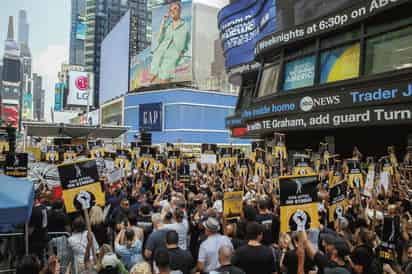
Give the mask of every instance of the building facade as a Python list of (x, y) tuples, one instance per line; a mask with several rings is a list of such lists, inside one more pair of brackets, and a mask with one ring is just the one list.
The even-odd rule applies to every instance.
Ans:
[(44, 108), (45, 96), (45, 92), (42, 88), (42, 78), (39, 74), (33, 73), (32, 78), (33, 101), (33, 119), (36, 121), (43, 121), (44, 119)]
[[(333, 1), (333, 5), (325, 4), (323, 9), (311, 10), (312, 4), (319, 1), (300, 1), (294, 6), (278, 7), (277, 12), (285, 11), (282, 18), (283, 27), (278, 26), (272, 33), (258, 39), (251, 45), (236, 41), (223, 41), (223, 45), (227, 47), (226, 56), (227, 68), (231, 73), (231, 79), (240, 79), (241, 91), (234, 115), (227, 118), (226, 125), (229, 129), (244, 128), (244, 137), (261, 138), (270, 143), (273, 139), (274, 133), (286, 133), (287, 146), (294, 149), (317, 148), (320, 142), (327, 141), (332, 148), (343, 157), (352, 157), (353, 146), (357, 146), (364, 155), (386, 155), (388, 146), (395, 145), (398, 151), (404, 152), (412, 142), (412, 85), (410, 80), (412, 75), (412, 48), (409, 46), (412, 40), (412, 17), (408, 11), (412, 8), (411, 1), (389, 1), (384, 2), (370, 0), (354, 1), (349, 0)], [(237, 9), (239, 1), (221, 10), (220, 17), (221, 35), (228, 38), (230, 21), (244, 16), (244, 10)], [(256, 53), (250, 58), (236, 54), (242, 51)], [(259, 60), (259, 63), (237, 62), (239, 57), (246, 57), (242, 60)], [(237, 66), (233, 66), (227, 61), (233, 61)], [(309, 18), (310, 22), (302, 21), (303, 18)]]
[[(134, 56), (138, 51), (143, 49), (148, 45), (147, 34), (147, 26), (146, 22), (147, 18), (147, 4), (146, 0), (132, 0), (120, 1), (98, 0), (86, 0), (86, 26), (85, 53), (85, 62), (86, 70), (94, 73), (94, 100), (96, 108), (99, 100), (100, 67), (101, 43), (106, 36), (114, 27), (125, 13), (129, 10), (131, 11), (132, 24), (130, 38), (130, 56)], [(139, 16), (144, 16), (144, 18), (140, 18)]]
[[(237, 97), (231, 94), (227, 94), (219, 92), (211, 92), (188, 89), (172, 89), (168, 90), (154, 91), (126, 95), (124, 99), (124, 115), (120, 115), (115, 110), (109, 111), (101, 118), (102, 124), (106, 121), (114, 123), (124, 116), (124, 126), (131, 127), (126, 136), (129, 142), (134, 141), (135, 135), (142, 129), (152, 133), (152, 142), (155, 144), (174, 143), (197, 144), (207, 143), (228, 144), (248, 144), (248, 141), (231, 138), (230, 133), (225, 127), (224, 118), (234, 112), (235, 105)], [(113, 109), (118, 109), (121, 104), (121, 100), (116, 99)]]
[(71, 0), (71, 20), (70, 43), (70, 47), (69, 60), (70, 64), (75, 65), (84, 65), (85, 61), (85, 54), (84, 49), (86, 30), (85, 13), (85, 9), (86, 5), (85, 0)]

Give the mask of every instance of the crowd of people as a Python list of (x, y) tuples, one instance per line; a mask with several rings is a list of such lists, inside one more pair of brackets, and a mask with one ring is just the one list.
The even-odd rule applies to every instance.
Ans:
[[(42, 188), (37, 191), (29, 229), (30, 255), (22, 258), (17, 267), (17, 274), (52, 273), (113, 273), (120, 274), (179, 273), (272, 274), (276, 273), (299, 274), (308, 273), (313, 274), (352, 273), (357, 274), (412, 273), (412, 222), (411, 177), (408, 172), (409, 160), (407, 153), (404, 163), (398, 163), (389, 157), (392, 170), (388, 189), (375, 188), (372, 195), (363, 195), (364, 184), (349, 188), (345, 194), (347, 202), (343, 212), (332, 223), (328, 217), (329, 193), (328, 182), (338, 166), (342, 169), (342, 181), (348, 180), (344, 165), (328, 164), (319, 170), (314, 161), (309, 160), (307, 166), (319, 174), (318, 196), (319, 200), (319, 228), (284, 232), (280, 228), (281, 222), (278, 185), (273, 174), (272, 162), (260, 163), (267, 166), (263, 173), (255, 174), (253, 161), (249, 162), (246, 174), (240, 171), (240, 161), (218, 168), (200, 164), (187, 177), (179, 178), (178, 169), (165, 168), (160, 175), (152, 171), (137, 168), (116, 184), (109, 184), (107, 180), (101, 182), (105, 193), (106, 207), (96, 205), (90, 208), (86, 217), (82, 212), (67, 214), (62, 200), (51, 201), (45, 198)], [(224, 192), (243, 191), (242, 214), (237, 218), (227, 218), (224, 214)], [(382, 254), (382, 235), (386, 215), (397, 220), (391, 240), (394, 245), (394, 258), (385, 258)], [(362, 163), (361, 170), (366, 178), (367, 167), (365, 158), (355, 149), (353, 157)], [(165, 183), (161, 191), (155, 190), (154, 184), (160, 180)], [(60, 232), (59, 236), (49, 240), (48, 232)], [(286, 161), (282, 167), (286, 175), (288, 169)], [(181, 161), (181, 169), (188, 163)]]

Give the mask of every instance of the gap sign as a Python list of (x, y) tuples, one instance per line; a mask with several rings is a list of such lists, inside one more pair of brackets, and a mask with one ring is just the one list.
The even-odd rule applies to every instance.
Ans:
[(143, 104), (139, 105), (139, 128), (143, 129), (147, 131), (162, 131), (162, 103), (153, 103), (149, 104)]

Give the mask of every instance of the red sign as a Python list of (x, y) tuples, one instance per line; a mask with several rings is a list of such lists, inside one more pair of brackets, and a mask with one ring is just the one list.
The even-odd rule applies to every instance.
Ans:
[(89, 85), (89, 81), (88, 77), (83, 76), (79, 76), (75, 81), (75, 84), (78, 89), (82, 91), (83, 91), (87, 90)]
[(16, 128), (18, 127), (19, 117), (19, 112), (18, 105), (7, 104), (3, 104), (2, 107), (2, 112), (3, 120), (5, 123), (6, 124), (10, 124), (14, 127)]
[(241, 137), (246, 135), (248, 131), (247, 128), (232, 128), (232, 136), (235, 137)]

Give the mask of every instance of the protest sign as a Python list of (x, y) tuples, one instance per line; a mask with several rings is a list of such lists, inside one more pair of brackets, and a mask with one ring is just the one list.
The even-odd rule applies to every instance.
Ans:
[(242, 211), (243, 195), (243, 191), (238, 191), (236, 192), (225, 192), (224, 194), (223, 207), (223, 214), (227, 221), (228, 220), (233, 219), (241, 216)]
[(280, 197), (280, 212), (281, 226), (280, 228), (281, 232), (300, 231), (311, 229), (319, 228), (318, 199), (317, 189), (318, 181), (318, 175), (311, 175), (309, 176), (285, 176), (279, 177)]
[(62, 164), (58, 166), (58, 171), (63, 191), (63, 197), (67, 213), (70, 213), (97, 205), (104, 206), (105, 204), (105, 196), (102, 190), (99, 178), (97, 167), (95, 160), (86, 159), (74, 162)]
[(329, 189), (329, 222), (333, 222), (334, 221), (338, 218), (340, 217), (344, 217), (344, 209), (347, 204), (346, 196), (347, 188), (347, 184), (343, 182), (343, 183), (336, 184), (336, 185)]
[(28, 167), (28, 154), (26, 153), (12, 153), (8, 152), (6, 159), (6, 162), (4, 170), (6, 175), (8, 176), (17, 177), (27, 177)]

